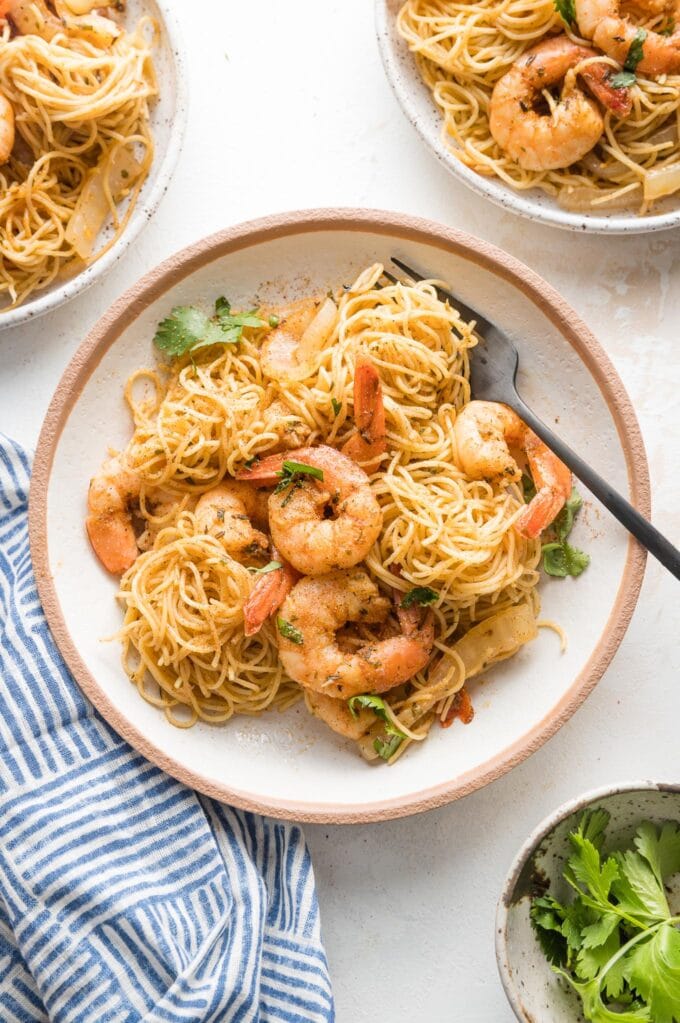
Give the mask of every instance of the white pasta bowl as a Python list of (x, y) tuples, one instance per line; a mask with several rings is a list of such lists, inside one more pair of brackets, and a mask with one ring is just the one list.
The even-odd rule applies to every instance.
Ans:
[(531, 901), (537, 885), (543, 890), (545, 886), (559, 899), (568, 896), (569, 890), (563, 878), (565, 864), (572, 851), (567, 835), (577, 827), (583, 811), (600, 807), (610, 814), (607, 836), (613, 847), (626, 848), (632, 840), (636, 827), (645, 820), (657, 825), (680, 818), (680, 784), (641, 781), (615, 785), (589, 792), (566, 803), (539, 824), (518, 853), (509, 871), (498, 907), (496, 921), (496, 952), (498, 968), (506, 995), (517, 1018), (522, 1023), (542, 1023), (549, 1018), (551, 1023), (584, 1023), (578, 996), (551, 968), (535, 936), (530, 919)]
[[(68, 279), (57, 278), (51, 285), (33, 294), (21, 305), (0, 314), (0, 330), (11, 328), (47, 313), (74, 298), (104, 276), (122, 256), (154, 214), (168, 188), (182, 147), (187, 117), (187, 93), (182, 38), (171, 0), (129, 0), (126, 6), (125, 25), (134, 25), (140, 17), (147, 15), (154, 19), (159, 29), (153, 53), (160, 94), (150, 108), (150, 125), (155, 147), (153, 163), (125, 228), (109, 249), (98, 259)], [(101, 249), (113, 235), (113, 225), (109, 223), (104, 226), (97, 239), (94, 251)]]
[(671, 196), (658, 202), (653, 213), (640, 215), (634, 212), (584, 213), (563, 210), (554, 198), (537, 189), (517, 191), (500, 179), (480, 175), (457, 159), (443, 138), (443, 119), (430, 91), (422, 80), (413, 54), (397, 30), (396, 18), (405, 0), (376, 0), (376, 25), (378, 41), (385, 72), (402, 110), (422, 140), (452, 175), (465, 185), (502, 208), (530, 219), (568, 230), (607, 234), (632, 234), (664, 230), (680, 225), (680, 198)]
[(649, 484), (646, 458), (635, 415), (620, 381), (602, 348), (563, 300), (527, 267), (486, 243), (433, 223), (376, 211), (329, 210), (292, 213), (230, 228), (178, 253), (143, 278), (111, 307), (80, 347), (56, 390), (38, 444), (31, 493), (31, 544), (41, 598), (55, 639), (78, 683), (112, 726), (151, 760), (196, 789), (244, 808), (302, 820), (349, 822), (384, 819), (427, 809), (464, 795), (497, 778), (533, 752), (565, 722), (596, 684), (620, 643), (637, 600), (644, 567), (644, 553), (595, 501), (589, 501), (577, 527), (575, 543), (589, 551), (593, 564), (578, 580), (544, 580), (541, 589), (544, 616), (562, 624), (569, 638), (568, 650), (560, 656), (556, 634), (548, 630), (471, 688), (477, 715), (471, 725), (432, 730), (429, 739), (391, 765), (368, 766), (350, 745), (309, 715), (303, 705), (253, 718), (240, 717), (220, 727), (199, 724), (188, 730), (175, 729), (158, 710), (143, 701), (122, 670), (118, 643), (101, 641), (121, 627), (115, 580), (101, 568), (91, 552), (84, 529), (88, 480), (98, 469), (108, 446), (125, 446), (132, 430), (122, 388), (131, 371), (154, 363), (152, 339), (157, 324), (175, 304), (207, 304), (224, 293), (237, 308), (285, 301), (352, 281), (365, 266), (395, 255), (450, 282), (460, 297), (510, 333), (521, 353), (521, 390), (542, 416), (558, 426), (575, 450), (586, 452), (598, 470), (645, 514), (649, 514)]

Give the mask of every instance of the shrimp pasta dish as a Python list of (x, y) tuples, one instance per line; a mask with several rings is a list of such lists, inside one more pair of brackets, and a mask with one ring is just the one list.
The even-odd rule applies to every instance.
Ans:
[[(155, 24), (147, 17), (127, 29), (124, 25), (125, 0), (107, 6), (96, 0), (0, 0), (0, 312), (15, 308), (55, 280), (74, 275), (102, 255), (113, 244), (126, 225), (151, 166), (154, 150), (149, 124), (149, 105), (158, 93), (152, 57)], [(109, 240), (97, 242), (103, 227), (111, 225)]]
[(680, 28), (676, 0), (406, 0), (398, 15), (398, 31), (416, 57), (420, 73), (443, 117), (442, 139), (455, 157), (480, 175), (495, 176), (516, 190), (542, 189), (567, 210), (592, 213), (630, 210), (647, 214), (657, 201), (680, 191)]
[[(180, 728), (288, 706), (302, 697), (308, 710), (336, 732), (356, 742), (365, 759), (393, 761), (410, 746), (425, 740), (434, 724), (472, 719), (472, 704), (466, 683), (493, 663), (513, 655), (537, 635), (539, 569), (546, 550), (565, 558), (564, 528), (557, 529), (558, 542), (543, 543), (573, 509), (570, 473), (507, 406), (470, 399), (469, 357), (478, 337), (430, 280), (412, 284), (389, 279), (378, 264), (366, 268), (354, 283), (281, 306), (236, 312), (225, 298), (217, 298), (213, 313), (194, 305), (175, 307), (159, 325), (153, 342), (162, 355), (154, 368), (140, 368), (129, 378), (124, 391), (134, 426), (125, 450), (110, 452), (88, 490), (86, 527), (92, 549), (106, 570), (120, 577), (118, 599), (125, 615), (120, 633), (125, 670), (143, 698), (157, 706)], [(556, 568), (551, 575), (578, 574), (578, 570)]]

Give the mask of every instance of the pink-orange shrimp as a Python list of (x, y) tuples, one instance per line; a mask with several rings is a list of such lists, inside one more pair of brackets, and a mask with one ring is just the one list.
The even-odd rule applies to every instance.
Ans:
[(114, 456), (105, 461), (100, 472), (91, 480), (88, 492), (88, 513), (85, 525), (90, 542), (101, 564), (111, 573), (120, 574), (127, 570), (137, 558), (139, 551), (132, 520), (131, 507), (139, 497), (141, 482), (138, 476), (127, 467), (123, 456)]
[(283, 462), (288, 461), (321, 471), (322, 479), (302, 472), (295, 475), (292, 482), (269, 497), (269, 525), (273, 542), (286, 560), (302, 574), (315, 576), (340, 568), (349, 568), (364, 559), (380, 532), (382, 525), (382, 512), (365, 472), (345, 454), (325, 445), (298, 449), (285, 456), (281, 454), (266, 457), (253, 467), (238, 474), (238, 478), (258, 485), (269, 485), (282, 482)]
[[(598, 106), (568, 77), (555, 109), (545, 114), (535, 109), (545, 90), (558, 83), (583, 62), (599, 56), (596, 51), (577, 44), (564, 35), (546, 39), (522, 55), (494, 86), (489, 108), (489, 128), (497, 144), (525, 170), (544, 171), (568, 167), (583, 157), (597, 144), (604, 130), (604, 121)], [(615, 88), (610, 82), (611, 68), (604, 63), (592, 63), (580, 68), (578, 72), (592, 94), (618, 117), (625, 117), (631, 112), (632, 100), (628, 88)]]
[(519, 533), (529, 538), (536, 538), (554, 519), (570, 496), (572, 484), (571, 472), (519, 417), (510, 407), (495, 402), (471, 401), (458, 415), (453, 428), (459, 465), (472, 479), (501, 478), (509, 482), (517, 482), (521, 477), (521, 472), (509, 449), (511, 445), (525, 452), (532, 478), (537, 491), (535, 496), (517, 518), (515, 527)]
[(667, 34), (645, 29), (641, 38), (640, 27), (632, 22), (629, 17), (620, 10), (620, 0), (575, 0), (575, 11), (580, 33), (595, 43), (603, 52), (623, 65), (628, 59), (633, 42), (640, 45), (641, 58), (636, 65), (636, 71), (644, 75), (658, 76), (665, 74), (674, 75), (680, 73), (680, 27), (677, 23), (677, 3), (652, 3), (647, 0), (640, 0), (636, 6), (646, 9), (649, 14), (658, 16), (668, 11), (673, 29)]
[(430, 657), (434, 640), (434, 623), (430, 613), (419, 630), (410, 635), (399, 635), (369, 643), (350, 653), (339, 646), (336, 633), (349, 622), (376, 623), (385, 621), (391, 603), (380, 592), (364, 570), (355, 568), (348, 571), (338, 571), (314, 578), (303, 578), (295, 585), (283, 604), (280, 613), (282, 621), (277, 639), (282, 663), (289, 676), (305, 687), (328, 696), (344, 699), (363, 693), (382, 693), (406, 682), (426, 666)]
[(359, 464), (369, 475), (377, 471), (386, 448), (386, 426), (382, 387), (378, 371), (367, 356), (360, 354), (356, 358), (354, 376), (354, 419), (357, 430), (343, 446), (342, 451)]
[(260, 575), (251, 593), (244, 606), (244, 629), (246, 637), (256, 634), (267, 619), (277, 611), (300, 577), (298, 572), (284, 560), (272, 544), (271, 552), (273, 561), (279, 563), (280, 567)]

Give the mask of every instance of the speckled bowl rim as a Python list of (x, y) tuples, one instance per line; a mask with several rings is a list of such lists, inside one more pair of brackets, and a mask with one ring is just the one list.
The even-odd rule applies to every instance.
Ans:
[(644, 572), (646, 552), (630, 537), (621, 583), (606, 626), (586, 665), (553, 709), (525, 735), (476, 768), (440, 784), (386, 800), (354, 805), (257, 798), (226, 783), (219, 783), (181, 765), (163, 749), (153, 743), (113, 705), (106, 692), (83, 662), (65, 622), (51, 575), (47, 542), (47, 497), (54, 454), (71, 407), (101, 358), (140, 311), (179, 281), (218, 258), (267, 241), (318, 231), (352, 231), (386, 235), (432, 246), (457, 255), (511, 283), (547, 316), (577, 353), (593, 377), (611, 413), (625, 455), (632, 501), (643, 515), (650, 516), (650, 486), (646, 454), (634, 410), (621, 381), (604, 350), (566, 301), (534, 272), (508, 254), (486, 242), (437, 223), (397, 213), (360, 209), (325, 209), (285, 213), (227, 228), (177, 252), (143, 277), (112, 305), (81, 344), (59, 383), (43, 423), (34, 464), (29, 503), (30, 546), (40, 598), (55, 641), (80, 687), (111, 726), (144, 756), (176, 778), (207, 795), (243, 809), (304, 822), (357, 823), (385, 820), (428, 810), (464, 796), (498, 778), (532, 754), (566, 722), (594, 688), (620, 644), (636, 605)]
[[(563, 210), (557, 205), (546, 207), (523, 193), (506, 188), (497, 179), (484, 177), (465, 165), (452, 154), (443, 141), (439, 130), (433, 131), (421, 118), (417, 106), (411, 99), (408, 89), (403, 86), (398, 62), (394, 56), (390, 40), (390, 14), (386, 0), (375, 0), (375, 19), (378, 44), (385, 73), (398, 102), (407, 118), (424, 143), (450, 173), (474, 192), (504, 209), (535, 222), (539, 222), (566, 230), (599, 234), (632, 234), (649, 233), (671, 229), (680, 225), (680, 201), (677, 209), (655, 215), (615, 214), (604, 216), (592, 216)], [(413, 72), (418, 77), (418, 71), (414, 59)], [(432, 100), (433, 111), (438, 110)]]
[(151, 173), (155, 179), (146, 194), (141, 195), (124, 230), (105, 254), (59, 287), (29, 300), (15, 309), (0, 314), (0, 332), (42, 316), (79, 295), (103, 276), (121, 259), (125, 252), (155, 213), (169, 186), (182, 149), (188, 116), (188, 90), (183, 38), (175, 13), (172, 0), (154, 0), (162, 16), (163, 26), (172, 60), (175, 83), (175, 104), (171, 114), (171, 128), (167, 147), (163, 153), (155, 153)]
[(612, 784), (591, 790), (564, 803), (541, 822), (532, 832), (515, 857), (505, 880), (497, 907), (495, 933), (495, 948), (497, 965), (502, 985), (509, 1003), (520, 1023), (534, 1023), (522, 1007), (520, 996), (510, 972), (507, 945), (507, 927), (512, 895), (525, 865), (537, 847), (563, 820), (597, 802), (614, 795), (627, 793), (655, 791), (680, 793), (680, 782), (642, 780)]

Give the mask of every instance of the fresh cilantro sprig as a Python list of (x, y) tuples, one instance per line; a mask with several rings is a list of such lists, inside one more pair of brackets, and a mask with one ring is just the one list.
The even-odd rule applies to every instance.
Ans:
[(223, 297), (216, 299), (214, 316), (210, 317), (202, 310), (195, 306), (177, 306), (172, 309), (170, 316), (159, 323), (153, 340), (156, 347), (171, 357), (176, 358), (186, 354), (217, 343), (234, 344), (240, 342), (244, 327), (261, 327), (265, 325), (254, 310), (238, 313), (232, 313), (229, 301)]
[(584, 813), (578, 827), (569, 835), (573, 850), (562, 875), (575, 894), (571, 902), (561, 902), (548, 893), (533, 900), (530, 913), (536, 936), (553, 969), (569, 983), (582, 999), (584, 1017), (593, 1023), (680, 1023), (680, 916), (671, 916), (666, 890), (669, 877), (680, 872), (680, 826), (672, 822), (658, 827), (646, 821), (638, 827), (631, 847), (603, 853), (609, 816), (603, 809)]
[(375, 737), (373, 745), (375, 750), (382, 759), (389, 760), (406, 736), (402, 731), (397, 728), (388, 714), (385, 702), (381, 697), (371, 694), (361, 694), (350, 698), (347, 703), (354, 718), (358, 716), (358, 708), (365, 708), (370, 709), (383, 721), (385, 737)]
[(405, 592), (399, 607), (406, 609), (415, 606), (427, 606), (433, 604), (438, 598), (439, 594), (434, 589), (424, 586), (422, 587), (414, 587)]
[(274, 490), (274, 494), (278, 494), (290, 487), (289, 494), (282, 500), (282, 506), (289, 502), (297, 488), (301, 486), (305, 478), (309, 477), (320, 481), (324, 481), (324, 473), (322, 469), (291, 460), (285, 460), (277, 474), (281, 478)]
[(573, 528), (575, 520), (583, 504), (582, 499), (576, 490), (572, 490), (571, 495), (567, 502), (550, 527), (550, 539), (542, 545), (543, 567), (547, 574), (560, 578), (571, 576), (575, 577), (581, 574), (588, 566), (590, 562), (590, 556), (568, 543), (568, 538)]
[(623, 67), (622, 71), (618, 72), (609, 79), (609, 84), (618, 89), (625, 88), (635, 84), (636, 80), (636, 70), (638, 65), (643, 58), (644, 54), (644, 43), (647, 37), (647, 30), (643, 28), (638, 28), (629, 48)]
[(554, 0), (554, 5), (557, 12), (565, 23), (569, 26), (576, 24), (575, 0)]

